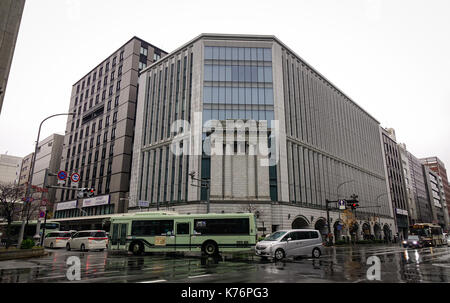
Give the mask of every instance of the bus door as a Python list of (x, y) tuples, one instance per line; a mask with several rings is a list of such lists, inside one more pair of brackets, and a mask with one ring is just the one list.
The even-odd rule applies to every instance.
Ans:
[(112, 228), (111, 227), (112, 234), (110, 235), (111, 237), (111, 246), (110, 246), (112, 250), (125, 250), (126, 240), (127, 235), (128, 225), (127, 223), (115, 223), (111, 224)]
[(182, 251), (191, 250), (191, 233), (190, 235), (191, 227), (191, 223), (187, 221), (188, 222), (179, 222), (179, 221), (174, 224), (176, 224), (175, 237), (175, 244), (176, 250)]

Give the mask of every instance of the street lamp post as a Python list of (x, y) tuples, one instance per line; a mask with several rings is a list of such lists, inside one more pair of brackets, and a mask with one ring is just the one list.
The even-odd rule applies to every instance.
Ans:
[[(44, 122), (49, 119), (56, 116), (67, 115), (75, 115), (75, 113), (63, 113), (59, 114), (51, 115), (40, 122), (37, 138), (36, 140), (35, 151), (32, 157), (31, 165), (30, 170), (30, 175), (29, 180), (26, 191), (26, 202), (28, 198), (28, 196), (31, 192), (32, 182), (34, 172), (34, 168), (36, 157), (38, 151), (38, 147), (41, 129), (43, 122)], [(23, 217), (22, 218), (22, 223), (18, 241), (18, 247), (20, 247), (24, 235), (25, 223), (26, 223)], [(24, 208), (28, 206), (25, 202), (24, 204)], [(28, 202), (26, 203), (30, 203), (32, 202)]]

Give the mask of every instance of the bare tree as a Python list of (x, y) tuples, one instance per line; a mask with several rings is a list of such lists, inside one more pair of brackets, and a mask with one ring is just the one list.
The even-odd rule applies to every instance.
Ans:
[(24, 191), (23, 187), (17, 185), (11, 184), (0, 184), (0, 214), (5, 218), (7, 222), (6, 233), (6, 249), (10, 246), (11, 241), (10, 237), (11, 229), (11, 224), (14, 219), (17, 219), (22, 210)]

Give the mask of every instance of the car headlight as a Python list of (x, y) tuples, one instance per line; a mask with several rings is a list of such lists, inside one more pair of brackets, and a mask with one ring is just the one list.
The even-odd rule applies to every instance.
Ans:
[(407, 244), (407, 241), (403, 241), (403, 244)]
[(417, 244), (418, 242), (417, 241), (413, 241), (413, 244)]

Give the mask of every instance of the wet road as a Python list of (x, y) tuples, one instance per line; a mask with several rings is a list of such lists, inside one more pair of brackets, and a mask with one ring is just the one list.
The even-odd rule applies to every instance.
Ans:
[[(378, 246), (341, 247), (325, 248), (324, 254), (318, 259), (305, 258), (289, 259), (282, 262), (264, 261), (251, 254), (240, 258), (216, 260), (197, 257), (158, 255), (133, 256), (113, 255), (107, 252), (87, 252), (67, 251), (63, 249), (49, 249), (49, 255), (39, 258), (5, 261), (0, 261), (0, 283), (18, 282), (70, 282), (66, 276), (69, 266), (65, 263), (70, 256), (76, 256), (80, 258), (80, 283), (109, 282), (143, 282), (150, 283), (173, 282), (251, 282), (256, 283), (273, 282), (277, 283), (290, 282), (390, 282), (450, 282), (450, 247), (411, 249), (405, 249), (399, 246)], [(370, 266), (365, 263), (370, 256), (377, 256), (381, 262), (380, 273), (381, 281), (369, 281), (366, 274)]]

